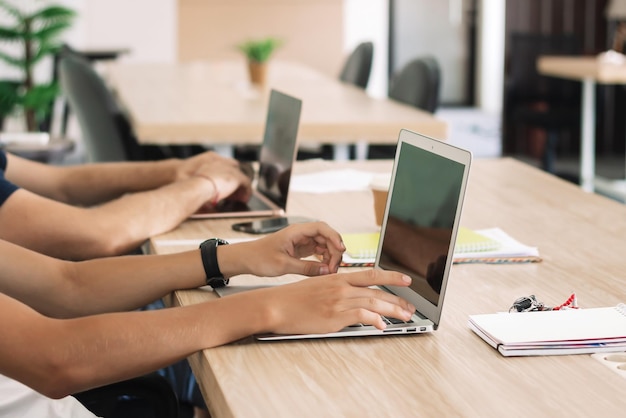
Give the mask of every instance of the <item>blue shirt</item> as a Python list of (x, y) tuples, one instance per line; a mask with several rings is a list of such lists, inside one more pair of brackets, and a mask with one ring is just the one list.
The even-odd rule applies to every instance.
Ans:
[(2, 205), (11, 195), (14, 192), (19, 188), (17, 186), (5, 179), (5, 172), (7, 165), (7, 160), (6, 155), (4, 151), (0, 150), (0, 205)]

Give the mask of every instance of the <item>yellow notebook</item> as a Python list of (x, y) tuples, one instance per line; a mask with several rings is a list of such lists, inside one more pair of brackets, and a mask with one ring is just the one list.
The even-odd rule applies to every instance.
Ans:
[(481, 234), (465, 227), (460, 227), (458, 231), (457, 238), (455, 244), (455, 254), (498, 250), (501, 245), (498, 241)]
[(367, 259), (372, 259), (376, 257), (376, 253), (378, 246), (379, 237), (380, 235), (378, 231), (373, 233), (360, 233), (342, 234), (342, 238), (346, 248), (346, 254), (352, 258)]

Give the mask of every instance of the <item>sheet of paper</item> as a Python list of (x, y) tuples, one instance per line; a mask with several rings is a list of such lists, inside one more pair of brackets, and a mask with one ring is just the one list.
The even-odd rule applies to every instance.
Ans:
[(376, 173), (369, 172), (350, 169), (343, 169), (339, 170), (330, 170), (307, 174), (293, 175), (290, 184), (290, 192), (325, 193), (352, 191), (361, 191), (369, 189), (369, 185)]

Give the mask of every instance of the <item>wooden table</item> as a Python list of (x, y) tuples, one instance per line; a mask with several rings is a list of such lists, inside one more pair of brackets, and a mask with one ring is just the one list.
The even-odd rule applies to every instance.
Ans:
[(106, 78), (130, 113), (140, 143), (166, 145), (189, 144), (217, 145), (260, 144), (265, 124), (269, 88), (275, 88), (303, 100), (299, 137), (300, 144), (316, 144), (325, 143), (335, 145), (344, 159), (348, 144), (396, 144), (400, 129), (405, 128), (444, 140), (447, 134), (447, 125), (429, 113), (389, 99), (373, 99), (363, 90), (322, 74), (299, 63), (275, 61), (270, 63), (267, 87), (260, 89), (249, 84), (244, 61), (144, 64), (112, 63), (107, 67)]
[[(517, 297), (533, 294), (548, 305), (560, 305), (574, 290), (582, 307), (612, 306), (624, 301), (626, 293), (625, 251), (626, 207), (601, 196), (583, 192), (580, 188), (541, 171), (511, 159), (476, 160), (471, 170), (462, 223), (471, 228), (500, 227), (525, 244), (537, 246), (543, 259), (541, 263), (502, 265), (469, 264), (453, 265), (440, 328), (430, 335), (384, 338), (345, 339), (264, 343), (249, 339), (197, 353), (189, 358), (213, 417), (409, 417), (458, 416), (469, 417), (622, 416), (626, 405), (624, 398), (626, 380), (588, 355), (505, 358), (469, 330), (467, 321), (470, 314), (506, 311)], [(287, 213), (321, 217), (342, 232), (374, 229), (372, 198), (367, 191), (327, 196), (293, 192)], [(230, 238), (237, 235), (229, 229), (232, 220), (186, 222), (179, 229), (152, 239), (153, 249), (160, 253), (184, 250), (194, 246), (167, 245), (166, 239), (194, 239), (198, 241), (214, 235)], [(390, 161), (344, 162), (317, 162), (297, 163), (295, 174), (326, 168), (349, 167), (385, 172), (391, 168)], [(171, 301), (179, 306), (212, 299), (214, 295), (209, 289), (177, 291)]]
[(25, 158), (48, 163), (57, 163), (62, 160), (64, 156), (73, 151), (76, 142), (66, 137), (51, 137), (49, 141), (45, 144), (22, 142), (13, 142), (4, 144), (0, 144), (0, 148), (8, 152)]
[(581, 188), (590, 192), (596, 189), (626, 202), (626, 181), (611, 182), (595, 176), (595, 84), (626, 84), (626, 63), (616, 64), (601, 60), (594, 56), (543, 56), (538, 59), (537, 68), (541, 74), (574, 80), (582, 82), (581, 154), (580, 177)]

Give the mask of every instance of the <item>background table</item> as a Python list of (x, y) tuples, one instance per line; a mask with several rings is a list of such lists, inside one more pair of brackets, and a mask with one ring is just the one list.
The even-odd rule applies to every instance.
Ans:
[(582, 82), (581, 156), (580, 175), (580, 183), (582, 188), (587, 191), (594, 191), (594, 189), (626, 201), (626, 181), (621, 181), (612, 182), (595, 176), (595, 87), (596, 83), (605, 84), (626, 84), (626, 63), (620, 64), (613, 64), (602, 61), (597, 57), (581, 56), (544, 56), (539, 58), (537, 65), (539, 72), (543, 74)]
[(346, 158), (346, 145), (355, 143), (374, 144), (396, 144), (400, 129), (405, 128), (444, 140), (447, 134), (446, 124), (429, 113), (392, 100), (372, 98), (363, 90), (322, 74), (306, 66), (293, 62), (271, 61), (269, 70), (267, 87), (259, 89), (249, 84), (245, 62), (233, 61), (209, 62), (200, 61), (187, 63), (137, 64), (113, 63), (106, 67), (106, 78), (130, 113), (139, 142), (146, 144), (177, 145), (183, 144), (226, 145), (261, 144), (264, 128), (270, 87), (304, 100), (298, 137), (300, 144), (332, 144), (338, 148), (339, 157)]
[[(626, 224), (626, 206), (598, 195), (583, 192), (579, 187), (512, 159), (476, 160), (471, 168), (462, 224), (473, 229), (498, 226), (525, 244), (539, 247), (542, 263), (499, 265), (473, 264), (453, 265), (439, 330), (429, 335), (260, 343), (251, 338), (191, 355), (189, 359), (214, 417), (310, 417), (333, 416), (375, 417), (462, 416), (466, 417), (539, 416), (622, 416), (626, 380), (588, 355), (515, 358), (503, 357), (467, 328), (468, 315), (506, 311), (517, 297), (533, 294), (548, 305), (559, 305), (574, 291), (581, 307), (613, 306), (624, 301), (626, 286), (624, 263)], [(322, 218), (343, 233), (375, 229), (371, 195), (364, 191), (323, 196), (305, 193), (291, 193), (287, 213)], [(194, 248), (196, 243), (172, 240), (185, 239), (198, 241), (211, 236), (234, 237), (240, 235), (230, 230), (232, 220), (186, 221), (180, 228), (151, 240), (152, 249), (160, 254)], [(347, 167), (383, 172), (391, 170), (390, 161), (344, 162), (297, 162), (294, 174)], [(180, 306), (213, 299), (214, 293), (206, 288), (176, 292), (169, 302)], [(232, 281), (251, 279), (245, 275)]]
[(47, 143), (43, 144), (20, 142), (16, 142), (0, 144), (0, 148), (10, 153), (26, 158), (42, 162), (51, 163), (60, 163), (66, 155), (70, 153), (75, 148), (75, 141), (65, 137), (52, 136)]

